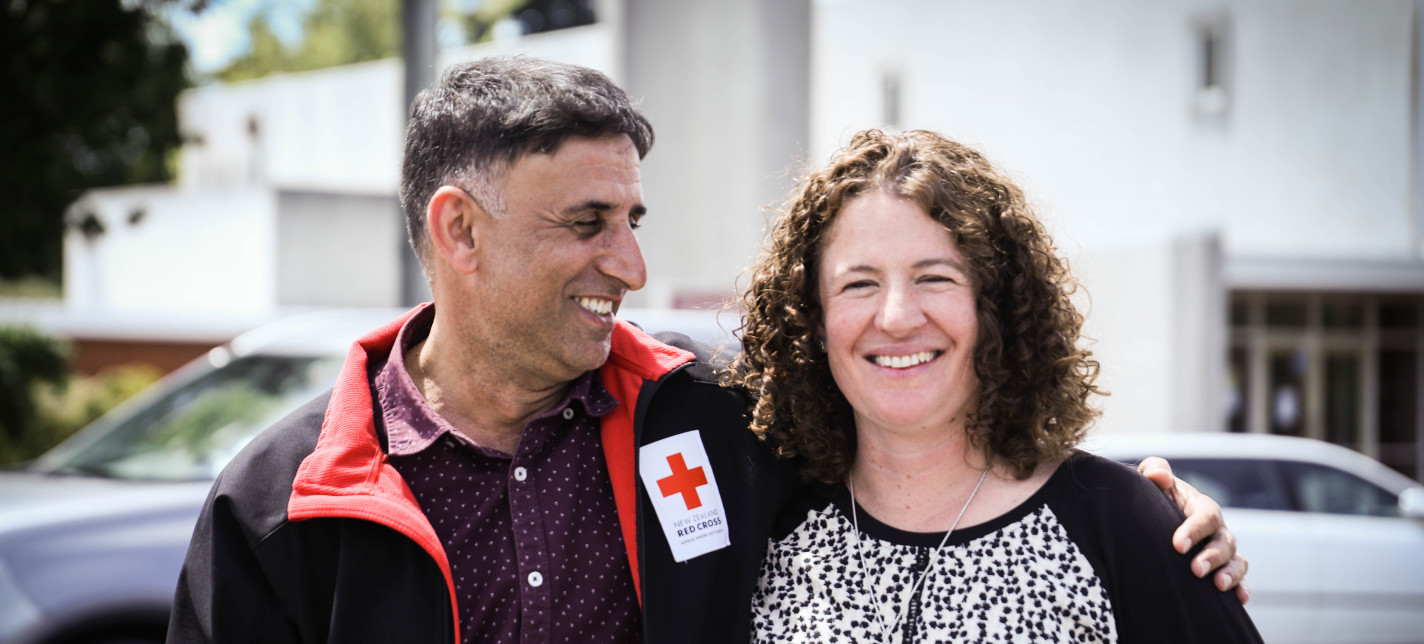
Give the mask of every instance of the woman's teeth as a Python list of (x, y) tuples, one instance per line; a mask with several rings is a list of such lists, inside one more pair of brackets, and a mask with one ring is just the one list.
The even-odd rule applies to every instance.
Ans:
[(894, 356), (882, 356), (878, 355), (873, 357), (873, 361), (879, 366), (897, 369), (904, 369), (919, 365), (932, 360), (938, 353), (932, 350), (928, 350), (906, 355)]
[(575, 300), (580, 306), (597, 315), (607, 315), (611, 313), (613, 308), (613, 301), (599, 298), (579, 297)]

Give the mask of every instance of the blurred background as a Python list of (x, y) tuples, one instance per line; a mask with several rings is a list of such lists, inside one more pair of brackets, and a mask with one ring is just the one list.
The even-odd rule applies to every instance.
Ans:
[[(650, 281), (627, 302), (650, 316), (717, 308), (732, 297), (779, 204), (806, 168), (823, 162), (861, 128), (934, 129), (980, 149), (1022, 184), (1084, 284), (1077, 297), (1108, 391), (1096, 435), (1286, 435), (1341, 446), (1393, 470), (1388, 495), (1424, 478), (1424, 139), (1422, 0), (1115, 0), (986, 2), (914, 0), (9, 0), (0, 4), (0, 42), (7, 85), (0, 114), (0, 463), (27, 462), (122, 400), (196, 357), (210, 371), (258, 349), (218, 348), (246, 331), (348, 309), (395, 310), (429, 296), (407, 244), (396, 198), (404, 117), (413, 95), (453, 61), (520, 52), (600, 68), (638, 99), (657, 131), (657, 144), (642, 166), (649, 216), (640, 233)], [(273, 372), (317, 391), (326, 368), (286, 366)], [(1372, 601), (1424, 615), (1424, 590)], [(671, 327), (708, 324), (671, 316)], [(190, 478), (210, 477), (220, 458)]]
[(603, 69), (638, 99), (656, 127), (659, 140), (644, 165), (644, 191), (654, 216), (641, 233), (651, 279), (630, 306), (703, 309), (729, 299), (777, 206), (807, 164), (822, 163), (859, 128), (931, 128), (978, 147), (1022, 182), (1085, 284), (1079, 300), (1106, 371), (1101, 432), (1240, 431), (1310, 436), (1349, 446), (1418, 480), (1421, 460), (1424, 212), (1420, 203), (1419, 3), (1412, 1), (1072, 2), (565, 0), (301, 0), (280, 3), (257, 0), (10, 0), (4, 13), (7, 91), (0, 176), (7, 204), (0, 211), (0, 323), (27, 325), (70, 342), (72, 364), (84, 375), (133, 361), (166, 371), (249, 328), (311, 307), (404, 306), (424, 298), (424, 284), (406, 249), (396, 197), (404, 116), (411, 97), (451, 61), (517, 51)]

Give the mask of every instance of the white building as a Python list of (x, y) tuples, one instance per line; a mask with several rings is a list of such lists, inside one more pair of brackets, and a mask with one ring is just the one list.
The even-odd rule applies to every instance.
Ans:
[[(1326, 0), (1104, 0), (991, 3), (946, 0), (606, 0), (594, 25), (442, 53), (442, 62), (516, 50), (604, 69), (641, 101), (657, 130), (657, 143), (643, 166), (645, 196), (651, 211), (641, 237), (651, 278), (632, 306), (687, 306), (725, 299), (759, 245), (763, 228), (802, 164), (822, 162), (857, 129), (933, 128), (981, 149), (1021, 181), (1082, 279), (1089, 335), (1104, 366), (1101, 431), (1277, 431), (1343, 442), (1421, 478), (1424, 389), (1424, 221), (1420, 205), (1420, 3), (1416, 0), (1345, 3)], [(403, 108), (397, 60), (190, 90), (180, 104), (186, 146), (179, 181), (172, 187), (94, 191), (75, 208), (103, 221), (104, 235), (67, 239), (65, 287), (69, 310), (92, 315), (218, 316), (245, 324), (301, 307), (398, 303), (403, 225), (395, 203)]]

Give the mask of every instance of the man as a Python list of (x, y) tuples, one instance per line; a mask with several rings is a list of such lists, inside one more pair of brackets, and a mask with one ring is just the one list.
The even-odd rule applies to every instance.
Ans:
[[(661, 343), (612, 316), (626, 293), (644, 286), (645, 267), (634, 232), (644, 215), (638, 166), (654, 140), (651, 126), (609, 79), (590, 69), (521, 58), (496, 58), (458, 65), (417, 99), (408, 131), (400, 193), (410, 237), (426, 271), (434, 299), (353, 345), (334, 391), (272, 427), (240, 454), (219, 478), (200, 517), (177, 590), (169, 642), (738, 641), (748, 637), (750, 597), (773, 518), (795, 481), (747, 431), (745, 396), (717, 385), (714, 371), (690, 350)], [(1186, 530), (1200, 538), (1221, 521), (1215, 505), (1183, 488), (1185, 498), (1204, 507)], [(1198, 559), (1217, 567), (1235, 552), (1227, 534)], [(1244, 563), (1226, 569), (1239, 579)]]

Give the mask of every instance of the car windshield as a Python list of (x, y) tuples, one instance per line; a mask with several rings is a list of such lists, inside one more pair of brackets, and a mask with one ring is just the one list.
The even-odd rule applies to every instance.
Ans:
[(37, 460), (33, 468), (45, 472), (83, 474), (113, 478), (143, 480), (197, 480), (214, 478), (226, 463), (260, 431), (333, 385), (340, 367), (340, 359), (328, 357), (257, 355), (234, 359), (144, 403), (123, 417), (101, 419), (96, 425)]

